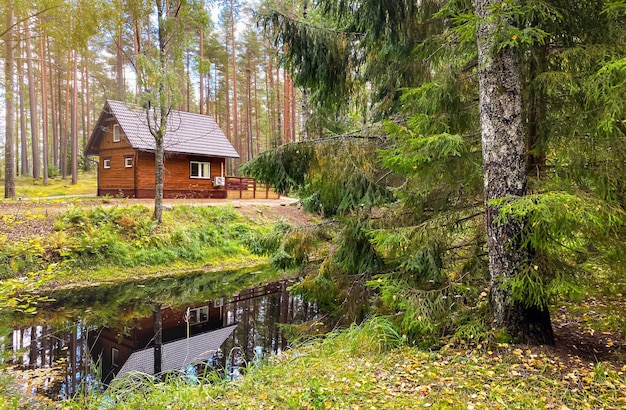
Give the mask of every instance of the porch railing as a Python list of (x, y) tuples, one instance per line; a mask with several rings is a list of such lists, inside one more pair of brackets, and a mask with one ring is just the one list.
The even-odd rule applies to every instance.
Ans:
[(253, 199), (276, 199), (280, 197), (280, 195), (276, 193), (270, 188), (269, 184), (258, 184), (254, 178), (244, 177), (226, 176), (225, 182), (228, 198)]

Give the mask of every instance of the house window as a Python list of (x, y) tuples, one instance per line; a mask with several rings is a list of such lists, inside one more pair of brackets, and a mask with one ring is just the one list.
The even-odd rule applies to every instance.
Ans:
[(189, 319), (188, 323), (191, 325), (207, 322), (208, 320), (208, 316), (209, 310), (208, 306), (201, 306), (203, 307), (193, 308), (189, 309)]
[(211, 179), (210, 172), (210, 162), (190, 161), (190, 177), (192, 178)]
[(132, 157), (125, 157), (124, 162), (126, 168), (132, 168), (133, 164), (133, 160)]
[(120, 142), (121, 138), (121, 133), (119, 124), (114, 124), (113, 127), (113, 142)]
[(111, 360), (112, 366), (118, 367), (119, 365), (119, 350), (116, 348), (112, 348), (111, 353)]
[(111, 168), (111, 160), (110, 158), (107, 158), (103, 159), (103, 167), (104, 169), (108, 169)]

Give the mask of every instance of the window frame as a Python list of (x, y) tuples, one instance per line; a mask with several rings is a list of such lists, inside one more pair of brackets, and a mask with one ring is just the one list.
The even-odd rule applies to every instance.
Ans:
[(103, 169), (110, 169), (111, 167), (111, 158), (109, 157), (105, 157), (107, 158), (102, 158), (102, 165)]
[(111, 350), (111, 362), (112, 366), (117, 367), (119, 367), (119, 349), (112, 347)]
[(118, 124), (113, 124), (113, 142), (116, 143), (121, 141), (121, 132), (120, 125)]
[[(190, 175), (189, 173), (191, 179), (206, 179), (211, 180), (211, 161), (195, 161), (191, 160), (190, 163)], [(197, 175), (193, 175), (193, 166), (197, 164)], [(206, 171), (208, 175), (204, 175), (204, 171)]]
[(128, 156), (124, 157), (124, 164), (125, 168), (132, 168), (133, 166), (133, 157), (131, 156)]
[(208, 322), (209, 318), (209, 306), (207, 305), (189, 309), (189, 317), (188, 321), (189, 325), (195, 325), (204, 323)]

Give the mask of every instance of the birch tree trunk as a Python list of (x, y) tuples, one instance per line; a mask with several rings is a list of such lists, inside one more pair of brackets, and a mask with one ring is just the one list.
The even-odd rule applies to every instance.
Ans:
[[(155, 107), (155, 111), (159, 109), (159, 115), (155, 118), (157, 122), (150, 130), (155, 140), (155, 204), (153, 218), (158, 224), (162, 223), (163, 203), (164, 175), (164, 140), (167, 128), (167, 124), (169, 108), (169, 100), (166, 94), (166, 89), (165, 78), (168, 67), (167, 62), (167, 41), (165, 27), (167, 0), (156, 0), (157, 10), (158, 33), (159, 55), (159, 73), (156, 75), (160, 76), (158, 87), (158, 101), (159, 107)], [(150, 112), (149, 107), (147, 113), (149, 120)]]
[(509, 220), (500, 224), (495, 222), (500, 209), (488, 203), (492, 200), (507, 197), (520, 197), (525, 195), (527, 190), (525, 155), (524, 128), (522, 118), (522, 104), (520, 71), (516, 51), (508, 47), (496, 52), (494, 38), (497, 22), (492, 6), (502, 0), (473, 0), (480, 20), (477, 30), (478, 62), (479, 66), (480, 118), (481, 122), (487, 241), (492, 298), (496, 326), (504, 329), (517, 341), (526, 343), (553, 344), (554, 340), (547, 306), (527, 307), (513, 299), (505, 284), (521, 272), (528, 263), (528, 251), (520, 246), (519, 237), (524, 224)]

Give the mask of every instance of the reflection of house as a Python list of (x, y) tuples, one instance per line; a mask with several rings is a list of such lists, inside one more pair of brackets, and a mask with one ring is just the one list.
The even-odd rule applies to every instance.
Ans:
[[(190, 364), (208, 360), (218, 351), (220, 347), (233, 331), (236, 325), (232, 325), (227, 327), (199, 334), (186, 338), (163, 344), (162, 349), (162, 360), (161, 367), (164, 372), (183, 369)], [(120, 377), (129, 372), (140, 372), (150, 374), (154, 374), (154, 347), (133, 352), (121, 367), (116, 376)]]
[[(161, 310), (162, 322), (162, 371), (178, 370), (189, 364), (205, 360), (212, 356), (234, 329), (234, 325), (224, 327), (222, 307), (217, 303), (211, 303), (186, 309), (174, 310), (167, 308)], [(150, 374), (154, 374), (154, 339), (155, 325), (154, 318), (150, 316), (139, 320), (134, 329), (124, 331), (120, 329), (102, 328), (90, 334), (89, 343), (92, 348), (92, 355), (100, 361), (103, 382), (108, 383), (113, 377), (132, 371), (139, 371)]]
[[(140, 108), (132, 108), (124, 102), (108, 100), (90, 137), (85, 149), (86, 155), (99, 155), (98, 178), (98, 195), (119, 195), (140, 198), (154, 198), (155, 184), (155, 140), (150, 132), (146, 111)], [(178, 111), (171, 111), (168, 117), (167, 130), (164, 138), (165, 160), (164, 187), (163, 194), (165, 198), (187, 197), (204, 198), (226, 198), (225, 158), (240, 158), (220, 128), (210, 116)]]

